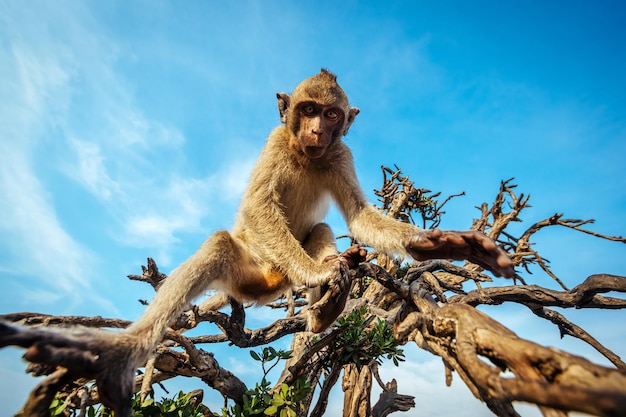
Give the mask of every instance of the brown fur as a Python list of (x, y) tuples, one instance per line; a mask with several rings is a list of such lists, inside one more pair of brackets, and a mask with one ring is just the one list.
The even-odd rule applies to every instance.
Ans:
[[(231, 232), (221, 231), (209, 238), (200, 249), (170, 275), (145, 314), (127, 331), (140, 336), (154, 346), (169, 322), (178, 314), (180, 309), (209, 288), (219, 289), (240, 300), (265, 303), (279, 296), (290, 286), (299, 285), (315, 288), (326, 285), (341, 276), (346, 263), (346, 258), (329, 256), (337, 253), (332, 232), (322, 222), (330, 200), (335, 202), (343, 214), (353, 235), (358, 241), (387, 253), (426, 259), (438, 256), (453, 258), (475, 258), (488, 268), (510, 276), (510, 261), (490, 240), (477, 232), (453, 232), (425, 231), (406, 223), (401, 223), (383, 215), (368, 204), (356, 178), (351, 152), (341, 139), (348, 131), (359, 110), (350, 106), (347, 97), (331, 72), (324, 70), (297, 86), (291, 96), (284, 93), (277, 94), (280, 117), (284, 123), (271, 133), (252, 173), (248, 187), (243, 196), (236, 222)], [(310, 328), (321, 328), (315, 323), (309, 323)]]
[[(359, 253), (353, 252), (338, 257), (332, 232), (322, 221), (330, 200), (335, 202), (343, 214), (351, 232), (357, 240), (382, 252), (424, 259), (436, 258), (469, 259), (499, 274), (509, 276), (513, 274), (512, 264), (504, 252), (480, 232), (458, 232), (424, 231), (412, 225), (399, 222), (385, 216), (368, 204), (356, 178), (351, 152), (341, 139), (348, 131), (359, 110), (350, 106), (347, 97), (332, 73), (323, 70), (318, 74), (303, 81), (290, 96), (284, 93), (277, 93), (280, 116), (283, 123), (271, 133), (252, 173), (248, 187), (244, 194), (236, 221), (231, 232), (220, 231), (209, 237), (193, 255), (170, 274), (143, 315), (125, 331), (103, 339), (100, 348), (103, 355), (116, 356), (114, 367), (97, 379), (103, 400), (123, 415), (130, 415), (129, 400), (132, 383), (128, 379), (137, 365), (143, 363), (159, 341), (170, 322), (194, 299), (210, 288), (220, 290), (242, 301), (268, 302), (280, 295), (290, 286), (301, 285), (316, 289), (323, 286), (328, 290), (325, 297), (332, 302), (322, 310), (310, 308), (308, 317), (310, 330), (321, 331), (330, 325), (343, 309), (349, 288), (347, 268), (349, 263), (358, 262)], [(112, 340), (112, 347), (105, 347)]]

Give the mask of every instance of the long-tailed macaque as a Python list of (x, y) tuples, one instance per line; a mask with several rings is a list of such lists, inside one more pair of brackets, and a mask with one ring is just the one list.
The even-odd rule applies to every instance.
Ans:
[[(504, 251), (485, 235), (475, 231), (458, 232), (422, 229), (387, 217), (368, 204), (356, 178), (351, 152), (342, 140), (360, 111), (350, 106), (346, 95), (331, 72), (324, 70), (297, 86), (291, 95), (277, 93), (281, 124), (271, 133), (252, 172), (232, 232), (220, 231), (209, 237), (195, 253), (169, 275), (142, 316), (124, 331), (101, 336), (94, 355), (109, 358), (96, 378), (102, 403), (116, 410), (118, 416), (129, 416), (134, 372), (150, 355), (170, 323), (190, 302), (208, 289), (217, 289), (241, 301), (252, 301), (262, 304), (275, 299), (291, 286), (335, 288), (337, 294), (345, 293), (346, 268), (360, 255), (353, 251), (338, 255), (333, 234), (328, 226), (322, 222), (331, 200), (340, 209), (354, 238), (359, 242), (383, 252), (423, 260), (440, 258), (471, 261), (499, 276), (513, 277), (513, 264)], [(338, 296), (333, 318), (309, 314), (309, 328), (318, 332), (332, 323), (343, 307), (345, 296)], [(42, 355), (36, 351), (25, 356), (34, 361)]]

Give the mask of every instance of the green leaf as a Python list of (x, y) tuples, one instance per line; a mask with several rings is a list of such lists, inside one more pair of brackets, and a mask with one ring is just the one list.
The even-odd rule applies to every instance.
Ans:
[(285, 404), (285, 398), (281, 396), (281, 394), (277, 392), (278, 393), (274, 393), (274, 395), (271, 401), (271, 404), (277, 406), (281, 406)]
[(292, 350), (288, 350), (286, 351), (279, 351), (280, 360), (281, 359), (286, 360), (291, 358), (293, 353), (293, 351)]
[(266, 347), (263, 352), (264, 360), (267, 362), (271, 361), (275, 359), (277, 355), (277, 352), (273, 347), (269, 346), (271, 347)]
[(288, 407), (281, 409), (280, 413), (280, 417), (296, 417), (296, 414), (294, 410)]
[(55, 405), (54, 403), (53, 409), (51, 413), (51, 416), (59, 416), (63, 415), (64, 410), (67, 408), (67, 403), (57, 399), (55, 399), (56, 403)]

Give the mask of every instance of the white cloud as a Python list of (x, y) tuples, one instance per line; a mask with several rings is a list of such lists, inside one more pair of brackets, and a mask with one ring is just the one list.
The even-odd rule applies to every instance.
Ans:
[(113, 195), (118, 193), (118, 185), (110, 178), (105, 165), (105, 159), (98, 144), (69, 137), (68, 142), (76, 154), (77, 159), (76, 164), (69, 165), (67, 174), (72, 177), (86, 188), (90, 192), (102, 200), (110, 200)]
[[(459, 410), (463, 410), (463, 415), (485, 415), (489, 413), (485, 405), (475, 399), (469, 390), (457, 375), (453, 375), (453, 382), (450, 387), (446, 387), (445, 380), (444, 366), (440, 358), (429, 355), (408, 344), (404, 349), (408, 360), (397, 367), (392, 364), (385, 364), (380, 370), (380, 376), (385, 383), (395, 378), (398, 383), (398, 393), (415, 396), (416, 408), (423, 414), (432, 416), (457, 415)], [(376, 388), (372, 397), (373, 401), (377, 401), (380, 389)], [(441, 401), (442, 394), (455, 401)]]
[(219, 191), (222, 198), (230, 201), (240, 198), (248, 183), (250, 173), (256, 161), (256, 155), (253, 156), (249, 155), (247, 157), (243, 157), (234, 158), (218, 172), (212, 176), (212, 181), (219, 185)]
[(176, 228), (176, 224), (173, 224), (171, 220), (163, 216), (142, 214), (136, 217), (129, 218), (126, 227), (127, 236), (131, 239), (130, 244), (142, 246), (144, 242), (148, 242), (149, 246), (156, 245), (161, 246), (171, 244), (174, 240), (172, 231)]
[[(242, 360), (237, 357), (233, 355), (228, 357), (226, 364), (220, 365), (239, 377), (243, 378), (250, 377), (258, 377), (259, 373), (260, 365), (257, 367), (253, 365), (253, 363), (260, 364), (257, 362), (253, 362), (249, 355), (246, 360)], [(244, 354), (244, 351), (237, 351), (238, 354)], [(225, 359), (220, 359), (223, 361)]]
[[(214, 186), (209, 180), (187, 179), (173, 175), (166, 179), (168, 184), (152, 184), (149, 188), (139, 191), (130, 183), (125, 190), (126, 205), (118, 208), (123, 219), (123, 228), (115, 238), (127, 245), (157, 249), (160, 263), (167, 266), (170, 262), (168, 250), (178, 239), (175, 234), (182, 232), (191, 232), (201, 229), (202, 220), (210, 211), (211, 202), (210, 198), (213, 193)], [(131, 190), (138, 191), (139, 195), (130, 195)]]
[[(47, 194), (34, 174), (25, 154), (5, 148), (0, 153), (0, 189), (3, 197), (0, 201), (0, 226), (3, 235), (2, 246), (13, 256), (14, 262), (2, 268), (17, 274), (23, 274), (31, 276), (45, 276), (49, 286), (65, 293), (78, 295), (75, 288), (88, 288), (89, 264), (95, 261), (95, 256), (79, 244), (61, 227)], [(44, 303), (50, 299), (37, 300)]]
[(70, 77), (64, 66), (56, 57), (47, 57), (35, 54), (32, 50), (15, 46), (12, 49), (13, 60), (18, 78), (20, 93), (18, 97), (23, 100), (23, 109), (27, 110), (32, 116), (41, 117), (48, 113), (56, 108), (64, 108), (67, 102), (67, 98), (63, 91)]
[[(35, 303), (43, 309), (63, 297), (65, 309), (74, 304), (86, 301), (104, 306), (110, 311), (118, 311), (109, 301), (104, 299), (90, 286), (97, 269), (98, 257), (65, 229), (54, 204), (54, 196), (48, 176), (55, 174), (49, 170), (59, 160), (64, 160), (67, 156), (59, 145), (67, 134), (75, 81), (79, 69), (69, 46), (62, 38), (75, 26), (64, 8), (55, 8), (57, 18), (44, 22), (40, 16), (50, 17), (45, 11), (35, 7), (12, 7), (8, 17), (2, 16), (2, 36), (4, 40), (0, 52), (3, 64), (0, 74), (3, 80), (0, 99), (0, 227), (3, 237), (0, 244), (6, 254), (1, 270), (21, 279), (10, 281), (22, 303)], [(110, 194), (97, 147), (76, 140), (77, 149), (81, 154), (83, 163), (75, 173), (90, 187)], [(64, 30), (54, 31), (50, 28), (56, 24), (61, 24)], [(69, 36), (76, 41), (84, 40), (82, 36)], [(49, 33), (60, 33), (60, 38)]]
[[(379, 372), (382, 380), (386, 383), (395, 378), (398, 384), (398, 393), (415, 397), (416, 406), (413, 410), (419, 410), (419, 415), (438, 416), (455, 416), (459, 415), (468, 416), (490, 415), (491, 413), (485, 404), (474, 397), (457, 373), (453, 373), (453, 379), (450, 387), (445, 386), (445, 374), (443, 362), (440, 358), (421, 350), (411, 343), (404, 347), (407, 361), (396, 367), (388, 361), (384, 363)], [(514, 407), (525, 416), (540, 416), (541, 414), (535, 406), (522, 406), (516, 403)], [(374, 382), (372, 397), (372, 403), (376, 402), (381, 391), (380, 387)], [(446, 397), (450, 400), (441, 400)]]
[[(39, 139), (39, 133), (48, 125), (56, 125), (54, 117), (61, 117), (66, 107), (68, 93), (65, 87), (69, 76), (57, 60), (39, 56), (29, 49), (15, 45), (11, 48), (2, 50), (2, 55), (7, 59), (2, 74), (7, 84), (3, 91), (2, 110), (0, 117), (0, 200), (0, 226), (4, 237), (0, 243), (13, 258), (1, 268), (7, 272), (32, 276), (46, 276), (47, 287), (74, 294), (73, 288), (84, 288), (88, 286), (88, 265), (95, 257), (65, 232), (58, 219), (49, 194), (38, 177), (37, 171), (41, 162), (34, 160), (33, 154)], [(54, 297), (44, 297), (36, 301), (40, 303), (52, 302)], [(29, 294), (42, 295), (31, 288)]]
[[(45, 170), (52, 168), (53, 174), (62, 173), (97, 199), (99, 206), (109, 217), (101, 225), (102, 231), (125, 245), (154, 248), (164, 264), (169, 263), (169, 250), (178, 240), (176, 234), (201, 230), (203, 220), (221, 200), (230, 202), (242, 193), (252, 162), (245, 158), (231, 166), (226, 157), (219, 162), (226, 168), (210, 176), (190, 178), (187, 161), (181, 149), (186, 137), (176, 128), (150, 118), (135, 100), (133, 87), (118, 69), (116, 59), (121, 48), (101, 31), (89, 13), (80, 6), (73, 8), (53, 8), (45, 12), (27, 7), (13, 9), (5, 27), (9, 48), (0, 52), (9, 65), (0, 70), (11, 89), (2, 88), (3, 98), (1, 106), (11, 111), (3, 115), (2, 142), (24, 162), (17, 170), (23, 174), (12, 196), (24, 200), (44, 197), (51, 185), (58, 186), (62, 182), (48, 183)], [(36, 228), (48, 244), (66, 251), (64, 271), (73, 266), (88, 251), (63, 230), (50, 195), (39, 203), (20, 201), (21, 213), (25, 205), (38, 209), (40, 213), (26, 215), (41, 220)], [(6, 186), (10, 183), (12, 164), (5, 164)], [(37, 252), (26, 250), (23, 255), (40, 263)], [(68, 276), (88, 278), (77, 269)], [(73, 262), (67, 262), (68, 253), (75, 253)], [(41, 147), (52, 141), (51, 152)], [(62, 286), (71, 288), (69, 281)]]
[[(168, 173), (163, 179), (167, 184), (157, 183), (141, 190), (129, 184), (124, 196), (131, 205), (119, 209), (125, 211), (124, 217), (123, 235), (118, 236), (119, 240), (133, 246), (155, 248), (158, 252), (157, 256), (162, 265), (169, 265), (171, 259), (168, 252), (172, 245), (178, 242), (177, 233), (212, 232), (212, 230), (205, 230), (204, 220), (219, 211), (222, 205), (234, 212), (234, 204), (241, 195), (246, 185), (253, 162), (251, 158), (244, 158), (243, 160), (227, 161), (221, 169), (205, 178), (185, 178), (174, 172)], [(138, 198), (137, 194), (131, 195), (131, 188), (143, 198)], [(147, 183), (147, 178), (139, 180)], [(221, 214), (217, 218), (222, 218)]]

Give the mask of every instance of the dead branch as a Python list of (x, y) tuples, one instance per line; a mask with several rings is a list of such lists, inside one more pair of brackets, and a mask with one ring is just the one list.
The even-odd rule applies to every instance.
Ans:
[[(512, 401), (525, 401), (556, 409), (578, 411), (605, 416), (618, 416), (626, 412), (626, 373), (596, 365), (582, 358), (551, 348), (543, 347), (519, 338), (512, 332), (482, 313), (469, 306), (461, 304), (450, 304), (430, 311), (429, 318), (419, 313), (412, 313), (396, 327), (399, 340), (412, 338), (419, 345), (426, 346), (441, 355), (449, 366), (457, 371), (468, 385), (475, 388), (473, 392), (479, 398), (486, 402), (493, 412), (499, 415), (516, 415), (512, 407)], [(493, 364), (489, 364), (480, 358), (487, 358)]]
[[(380, 190), (374, 190), (375, 195), (377, 195), (381, 204), (381, 210), (386, 213), (391, 217), (406, 222), (415, 223), (412, 216), (412, 211), (417, 211), (422, 218), (421, 227), (426, 228), (435, 228), (439, 226), (442, 216), (446, 213), (441, 209), (453, 198), (465, 195), (465, 192), (448, 196), (441, 204), (437, 199), (441, 193), (437, 193), (431, 194), (430, 190), (415, 187), (414, 182), (410, 180), (408, 176), (403, 175), (401, 169), (396, 166), (395, 171), (387, 167), (382, 166), (381, 169), (383, 173), (383, 184)], [(432, 224), (427, 225), (428, 221)]]
[(142, 275), (128, 275), (127, 277), (132, 280), (149, 283), (156, 291), (161, 283), (167, 276), (159, 271), (155, 261), (151, 258), (147, 258), (147, 267), (142, 265), (141, 267), (142, 271)]
[(29, 416), (50, 416), (49, 406), (57, 392), (63, 388), (63, 386), (70, 382), (72, 378), (67, 369), (63, 368), (58, 368), (43, 381), (36, 386), (31, 392), (21, 412), (22, 415)]
[(526, 303), (544, 306), (555, 306), (567, 308), (588, 308), (619, 309), (626, 308), (626, 300), (610, 297), (601, 296), (596, 294), (612, 291), (626, 292), (626, 277), (602, 274), (589, 276), (583, 283), (571, 290), (565, 291), (557, 291), (534, 285), (490, 287), (472, 291), (463, 295), (456, 295), (449, 298), (449, 303), (461, 303), (476, 306), (481, 304), (496, 305), (506, 302)]
[(369, 366), (365, 365), (360, 371), (356, 369), (356, 365), (348, 365), (344, 370), (344, 374), (342, 382), (342, 389), (344, 392), (344, 399), (343, 416), (350, 416), (371, 417), (370, 399), (372, 376)]
[(324, 415), (328, 404), (328, 398), (331, 390), (338, 380), (341, 374), (342, 366), (340, 365), (334, 365), (325, 377), (324, 382), (320, 390), (320, 397), (309, 417), (320, 417)]
[[(481, 217), (473, 222), (471, 229), (482, 231), (496, 241), (505, 228), (512, 222), (520, 222), (519, 215), (522, 210), (526, 208), (531, 207), (528, 203), (530, 197), (523, 194), (516, 196), (512, 190), (518, 186), (510, 183), (515, 178), (511, 178), (501, 182), (499, 191), (495, 198), (491, 208), (484, 202), (481, 207), (477, 207), (481, 212)], [(509, 204), (510, 210), (507, 214), (504, 208), (510, 198)]]
[(378, 401), (374, 406), (372, 410), (372, 417), (385, 417), (390, 414), (397, 411), (407, 411), (415, 407), (414, 396), (398, 394), (397, 389), (397, 381), (394, 379), (383, 386), (383, 390)]
[[(510, 253), (518, 267), (529, 272), (529, 265), (536, 264), (562, 287), (559, 291), (528, 284), (519, 276), (514, 281), (494, 280), (475, 265), (459, 266), (445, 260), (417, 262), (406, 268), (394, 259), (373, 253), (352, 272), (354, 284), (344, 314), (367, 305), (366, 324), (379, 318), (393, 325), (397, 343), (414, 342), (421, 348), (442, 358), (448, 386), (455, 372), (475, 396), (497, 415), (516, 416), (513, 401), (536, 403), (545, 415), (564, 416), (568, 410), (605, 416), (624, 415), (626, 411), (626, 364), (588, 332), (549, 307), (585, 309), (626, 309), (626, 299), (601, 294), (626, 292), (626, 277), (594, 274), (570, 290), (549, 268), (549, 261), (533, 249), (531, 239), (546, 227), (559, 226), (608, 240), (626, 243), (626, 238), (605, 235), (586, 229), (594, 220), (563, 219), (560, 213), (533, 224), (517, 238), (505, 229), (513, 222), (521, 222), (521, 212), (529, 206), (529, 196), (516, 193), (512, 178), (502, 182), (492, 205), (481, 204), (479, 217), (472, 225), (473, 229), (484, 231)], [(374, 361), (358, 369), (352, 364), (341, 362), (342, 350), (334, 344), (344, 330), (337, 326), (319, 337), (305, 331), (305, 321), (301, 308), (306, 304), (303, 291), (297, 290), (272, 304), (272, 308), (285, 309), (286, 317), (260, 329), (245, 328), (246, 306), (223, 296), (190, 308), (173, 323), (151, 361), (155, 366), (135, 378), (132, 390), (147, 393), (152, 385), (180, 375), (197, 378), (229, 398), (241, 402), (246, 386), (234, 375), (220, 366), (211, 353), (198, 348), (197, 344), (226, 342), (241, 347), (262, 346), (294, 333), (293, 354), (278, 382), (290, 384), (303, 375), (313, 386), (320, 385), (319, 394), (310, 393), (298, 415), (305, 415), (313, 405), (310, 416), (321, 416), (326, 412), (330, 390), (341, 378), (345, 393), (344, 416), (386, 416), (395, 411), (406, 411), (415, 406), (414, 397), (398, 394), (397, 381), (382, 383)], [(74, 407), (82, 409), (99, 401), (95, 388), (84, 385), (108, 367), (107, 354), (89, 336), (105, 328), (122, 329), (129, 325), (129, 321), (99, 317), (53, 316), (34, 313), (13, 313), (0, 316), (0, 347), (14, 345), (27, 347), (25, 359), (43, 363), (29, 366), (29, 372), (50, 376), (33, 391), (25, 406), (26, 415), (43, 416), (56, 392)], [(496, 305), (512, 301), (525, 306), (534, 314), (555, 324), (561, 333), (583, 340), (608, 358), (618, 369), (596, 365), (580, 357), (522, 339), (474, 307), (481, 305)], [(392, 217), (413, 223), (413, 212), (417, 211), (423, 226), (438, 227), (443, 213), (442, 208), (454, 195), (439, 201), (440, 194), (416, 187), (396, 166), (394, 170), (383, 167), (383, 188), (376, 192), (384, 210)], [(129, 275), (130, 279), (148, 283), (156, 290), (165, 277), (151, 258), (140, 275)], [(220, 334), (187, 337), (183, 333), (203, 322), (216, 323)], [(375, 379), (384, 390), (375, 406), (370, 406), (371, 385)], [(231, 315), (216, 311), (227, 302), (231, 304)], [(475, 286), (470, 290), (464, 289), (466, 284)], [(491, 282), (486, 289), (480, 284)]]
[(99, 316), (90, 317), (78, 316), (53, 316), (39, 313), (23, 312), (0, 315), (0, 321), (3, 321), (25, 326), (41, 326), (45, 327), (52, 326), (81, 326), (95, 328), (126, 328), (131, 322), (126, 320), (107, 318), (103, 318)]
[(238, 402), (242, 402), (243, 394), (247, 389), (244, 383), (227, 370), (223, 368), (221, 368), (211, 353), (199, 349), (196, 353), (196, 360), (192, 362), (189, 355), (160, 346), (157, 350), (157, 354), (155, 362), (155, 367), (164, 373), (168, 374), (199, 378), (208, 385), (220, 392), (221, 394)]
[(540, 317), (548, 320), (558, 326), (561, 337), (568, 335), (586, 342), (604, 356), (619, 369), (626, 371), (626, 363), (623, 362), (619, 356), (601, 344), (601, 343), (582, 328), (576, 325), (567, 319), (561, 314), (553, 310), (543, 307), (535, 308), (531, 305), (527, 305), (533, 313)]

